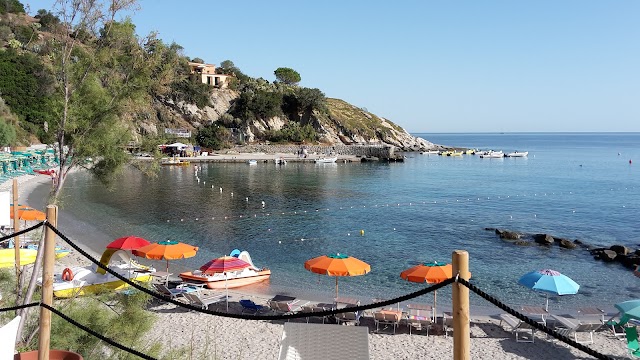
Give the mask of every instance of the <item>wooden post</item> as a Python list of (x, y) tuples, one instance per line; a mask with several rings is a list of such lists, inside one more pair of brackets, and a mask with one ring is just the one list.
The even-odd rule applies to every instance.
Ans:
[[(21, 267), (20, 250), (20, 241), (19, 236), (15, 236), (14, 239), (15, 259), (16, 279), (18, 299), (20, 298), (21, 291), (20, 286)], [(17, 179), (13, 179), (13, 184), (12, 182), (13, 190), (13, 223), (14, 233), (18, 232), (20, 227), (20, 221), (18, 215), (19, 208), (18, 203), (18, 183)]]
[[(454, 343), (453, 356), (454, 360), (470, 360), (470, 326), (469, 303), (469, 289), (462, 284), (454, 283), (452, 291), (453, 301), (453, 333)], [(461, 250), (455, 250), (452, 254), (453, 276), (459, 275), (461, 279), (469, 280), (470, 276), (469, 271), (469, 256), (467, 251)]]
[[(51, 306), (53, 301), (53, 275), (55, 256), (55, 244), (56, 234), (50, 228), (46, 227), (44, 247), (43, 272), (42, 281), (42, 303)], [(51, 311), (41, 306), (39, 323), (40, 327), (39, 333), (38, 360), (49, 360), (50, 337), (51, 323)], [(47, 220), (51, 225), (56, 226), (57, 224), (58, 207), (54, 205), (48, 205), (46, 210)]]

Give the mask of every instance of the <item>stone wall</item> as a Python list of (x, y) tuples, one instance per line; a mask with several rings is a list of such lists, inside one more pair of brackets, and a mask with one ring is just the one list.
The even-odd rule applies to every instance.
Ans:
[(388, 159), (396, 157), (395, 153), (396, 149), (394, 146), (386, 145), (338, 145), (332, 146), (310, 145), (248, 145), (237, 147), (232, 150), (241, 153), (260, 153), (275, 154), (279, 153), (292, 154), (297, 154), (305, 148), (308, 154), (325, 154), (348, 155), (362, 157), (375, 157), (383, 159)]

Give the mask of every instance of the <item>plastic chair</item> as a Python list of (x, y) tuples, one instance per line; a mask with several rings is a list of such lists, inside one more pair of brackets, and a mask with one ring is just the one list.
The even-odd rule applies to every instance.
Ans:
[(242, 307), (242, 312), (248, 311), (254, 314), (255, 314), (265, 309), (265, 307), (261, 305), (255, 304), (253, 301), (244, 299), (239, 301), (239, 302)]
[(637, 328), (635, 327), (627, 327), (626, 326), (625, 331), (627, 342), (627, 347), (630, 352), (631, 355), (635, 357), (640, 357), (640, 345), (638, 341), (638, 335)]

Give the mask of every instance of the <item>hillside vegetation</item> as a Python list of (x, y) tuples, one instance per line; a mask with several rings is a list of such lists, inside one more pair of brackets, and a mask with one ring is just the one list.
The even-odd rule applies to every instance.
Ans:
[(83, 129), (105, 127), (103, 138), (117, 129), (117, 146), (153, 150), (156, 144), (174, 140), (165, 135), (165, 129), (184, 129), (192, 133), (192, 141), (214, 150), (250, 142), (300, 143), (391, 144), (406, 150), (421, 150), (433, 145), (423, 140), (414, 138), (398, 125), (338, 99), (328, 99), (320, 89), (297, 86), (302, 77), (293, 69), (283, 67), (273, 70), (277, 80), (273, 82), (245, 75), (231, 60), (223, 61), (216, 69), (217, 73), (231, 75), (227, 88), (220, 88), (204, 84), (190, 74), (189, 62), (204, 63), (203, 59), (187, 57), (178, 43), (166, 44), (153, 33), (143, 37), (135, 34), (135, 25), (129, 20), (119, 22), (107, 21), (86, 27), (59, 18), (57, 14), (46, 9), (38, 10), (34, 17), (25, 14), (24, 5), (17, 0), (0, 1), (0, 124), (0, 145), (27, 145), (34, 142), (51, 143), (58, 142), (62, 132), (70, 144), (76, 146), (76, 153), (88, 156), (101, 143), (86, 141)]

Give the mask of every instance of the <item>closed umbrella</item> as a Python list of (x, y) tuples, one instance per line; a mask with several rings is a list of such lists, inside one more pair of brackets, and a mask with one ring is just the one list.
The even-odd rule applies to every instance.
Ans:
[(544, 269), (542, 270), (532, 271), (522, 276), (518, 281), (518, 283), (536, 291), (545, 293), (546, 297), (546, 303), (545, 310), (548, 311), (549, 295), (566, 295), (575, 294), (578, 292), (580, 285), (567, 276), (557, 271), (549, 269)]
[(336, 299), (338, 296), (338, 276), (355, 276), (364, 275), (371, 271), (370, 265), (356, 258), (339, 253), (337, 254), (324, 255), (306, 261), (304, 264), (305, 269), (315, 273), (336, 277), (336, 283), (335, 287), (336, 293)]

